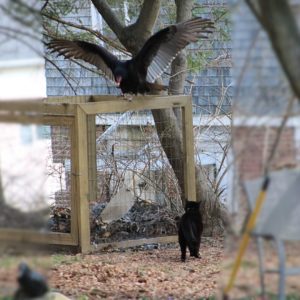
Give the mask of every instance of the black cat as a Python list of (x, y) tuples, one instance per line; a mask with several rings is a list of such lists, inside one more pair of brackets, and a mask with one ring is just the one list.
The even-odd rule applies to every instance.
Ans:
[(179, 242), (181, 250), (181, 261), (185, 262), (186, 258), (186, 248), (187, 246), (192, 257), (200, 258), (199, 254), (199, 250), (201, 241), (201, 236), (203, 231), (203, 227), (202, 218), (199, 208), (200, 203), (192, 201), (186, 201), (185, 212), (180, 219), (178, 223), (178, 232)]
[(18, 279), (19, 287), (13, 298), (15, 300), (23, 300), (28, 299), (39, 298), (43, 296), (47, 293), (49, 289), (45, 278), (40, 274), (30, 269), (28, 265), (24, 263), (20, 263), (19, 268), (19, 272)]

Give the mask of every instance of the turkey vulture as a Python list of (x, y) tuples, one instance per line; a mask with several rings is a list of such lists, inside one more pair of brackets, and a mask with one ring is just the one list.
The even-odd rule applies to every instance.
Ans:
[(131, 60), (120, 60), (115, 56), (102, 47), (88, 42), (76, 40), (53, 39), (46, 45), (52, 52), (58, 52), (58, 55), (62, 55), (66, 58), (80, 59), (91, 64), (96, 66), (106, 77), (116, 83), (123, 93), (143, 94), (152, 91), (164, 89), (166, 87), (153, 83), (157, 78), (161, 76), (166, 69), (182, 49), (192, 42), (196, 42), (200, 38), (207, 38), (207, 35), (212, 32), (213, 27), (213, 22), (208, 19), (197, 17), (184, 22), (164, 28), (149, 38), (139, 52)]
[(14, 297), (15, 300), (21, 300), (34, 298), (39, 297), (41, 297), (48, 292), (48, 286), (46, 281), (44, 277), (40, 274), (30, 269), (27, 264), (23, 263), (22, 262), (19, 266), (19, 273), (18, 278), (19, 288), (16, 293)]

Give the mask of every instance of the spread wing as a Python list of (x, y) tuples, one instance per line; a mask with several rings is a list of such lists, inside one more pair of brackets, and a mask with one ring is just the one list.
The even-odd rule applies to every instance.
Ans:
[(186, 47), (190, 43), (195, 42), (200, 38), (207, 38), (208, 34), (211, 33), (214, 28), (212, 20), (197, 17), (190, 20), (174, 25), (173, 25), (161, 30), (148, 39), (143, 47), (135, 58), (139, 67), (140, 72), (147, 74), (147, 81), (154, 82), (167, 68), (182, 49)]
[(54, 39), (45, 45), (49, 48), (51, 53), (56, 52), (60, 55), (64, 56), (65, 58), (69, 58), (80, 59), (95, 66), (110, 80), (114, 81), (113, 70), (119, 59), (104, 48), (100, 46), (90, 43), (76, 40), (74, 41), (58, 39)]

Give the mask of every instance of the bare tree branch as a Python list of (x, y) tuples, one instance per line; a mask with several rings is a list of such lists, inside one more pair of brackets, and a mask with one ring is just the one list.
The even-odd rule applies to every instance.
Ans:
[(143, 45), (147, 39), (151, 36), (152, 30), (155, 24), (159, 12), (161, 0), (144, 0), (138, 19), (135, 23), (126, 27), (120, 23), (119, 19), (110, 7), (105, 0), (92, 0), (93, 4), (104, 19), (108, 25), (116, 35), (125, 48), (133, 54), (137, 53)]
[[(290, 83), (290, 85), (300, 101), (300, 69), (299, 65), (300, 59), (300, 33), (293, 13), (287, 0), (278, 0), (274, 1), (270, 0), (246, 0), (250, 8), (253, 12), (268, 34), (274, 50)], [(257, 9), (259, 4), (260, 12)]]
[(32, 50), (39, 56), (43, 58), (55, 67), (61, 74), (76, 96), (76, 90), (75, 90), (67, 76), (66, 76), (64, 71), (60, 68), (52, 61), (42, 53), (38, 50), (33, 47), (29, 42), (23, 39), (17, 31), (16, 32), (12, 31), (13, 32), (8, 32), (4, 31), (4, 32), (0, 30), (1, 34), (2, 34), (8, 38), (14, 39), (28, 47), (28, 48)]
[(122, 47), (117, 43), (103, 35), (98, 31), (82, 25), (67, 21), (63, 20), (60, 18), (56, 17), (44, 12), (40, 13), (45, 17), (49, 19), (57, 22), (57, 23), (65, 25), (82, 30), (90, 33), (94, 36), (98, 38), (112, 47), (123, 53), (127, 55), (129, 55), (129, 53)]
[(49, 0), (46, 0), (41, 9), (42, 12), (44, 9), (46, 9), (46, 8), (48, 4)]

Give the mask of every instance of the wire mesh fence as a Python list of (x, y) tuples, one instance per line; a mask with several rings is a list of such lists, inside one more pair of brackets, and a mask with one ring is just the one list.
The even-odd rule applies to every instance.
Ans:
[[(97, 172), (97, 196), (92, 205), (92, 239), (97, 242), (115, 240), (150, 237), (164, 235), (176, 234), (175, 216), (182, 213), (182, 205), (180, 195), (180, 189), (176, 176), (162, 147), (155, 128), (151, 111), (142, 111), (136, 112), (130, 111), (125, 113), (115, 114), (96, 114), (96, 150)], [(183, 159), (182, 156), (175, 159)]]
[[(39, 241), (52, 244), (79, 245), (81, 250), (85, 252), (91, 250), (91, 244), (146, 238), (171, 236), (177, 233), (176, 218), (183, 213), (182, 194), (188, 199), (195, 199), (193, 142), (192, 127), (192, 106), (186, 97), (168, 97), (164, 99), (142, 99), (129, 102), (115, 98), (102, 99), (78, 98), (72, 99), (52, 99), (48, 102), (26, 102), (4, 103), (0, 113), (1, 122), (8, 121), (5, 129), (0, 132), (1, 148), (1, 177), (0, 202), (1, 208), (0, 239)], [(169, 119), (153, 119), (152, 111), (158, 108), (181, 107), (183, 123), (170, 125)], [(35, 234), (30, 231), (13, 231), (17, 234), (15, 239), (11, 237), (11, 230), (7, 230), (15, 227), (21, 229), (37, 229), (39, 233)], [(174, 146), (174, 125), (181, 138), (177, 137), (178, 147)], [(20, 222), (19, 211), (28, 221), (28, 226)], [(15, 219), (20, 226), (14, 226), (9, 218)], [(39, 227), (35, 224), (40, 218), (43, 222)], [(21, 182), (16, 184), (18, 176)], [(5, 215), (3, 207), (8, 211)], [(178, 180), (180, 172), (182, 177)]]

